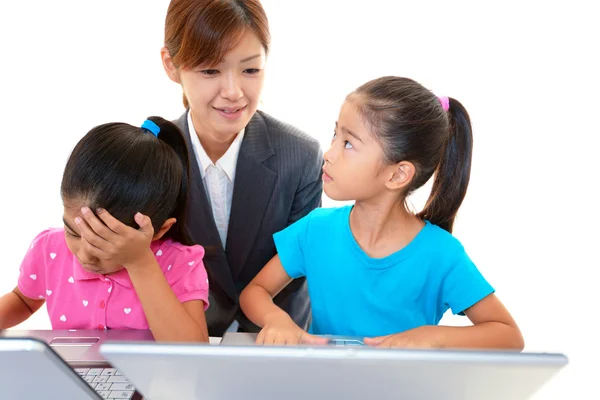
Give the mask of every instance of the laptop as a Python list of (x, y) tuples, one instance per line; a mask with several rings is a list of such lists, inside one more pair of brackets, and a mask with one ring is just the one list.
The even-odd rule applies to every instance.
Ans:
[[(13, 397), (22, 399), (46, 398), (82, 398), (127, 399), (138, 400), (142, 398), (126, 376), (111, 366), (99, 352), (100, 346), (105, 340), (133, 341), (140, 342), (154, 340), (150, 331), (136, 330), (8, 330), (0, 332), (2, 347), (0, 359), (0, 380), (4, 398), (13, 398), (3, 393), (8, 388), (8, 393), (13, 392), (17, 394), (24, 390), (40, 391), (39, 397), (20, 394)], [(69, 396), (61, 387), (68, 391), (77, 390), (81, 396)], [(26, 384), (26, 381), (31, 382), (32, 377), (36, 377), (35, 385)], [(43, 382), (39, 382), (38, 376), (43, 376)], [(81, 392), (82, 382), (86, 390)], [(59, 382), (61, 385), (55, 384), (48, 382)], [(16, 365), (24, 367), (16, 369)], [(23, 369), (28, 372), (23, 375)]]
[(217, 346), (180, 344), (107, 342), (101, 345), (101, 353), (129, 377), (136, 387), (147, 397), (153, 399), (275, 399), (304, 400), (308, 398), (323, 399), (370, 399), (385, 400), (392, 399), (429, 400), (527, 400), (569, 362), (563, 354), (541, 354), (508, 352), (429, 350), (377, 349), (365, 346), (349, 346), (291, 347), (223, 345)]
[(99, 395), (63, 360), (44, 342), (33, 338), (5, 338), (0, 338), (0, 386), (3, 399), (102, 399)]
[[(221, 343), (222, 345), (243, 346), (253, 345), (255, 344), (258, 333), (240, 332), (226, 332), (223, 337)], [(360, 337), (350, 336), (322, 335), (319, 336), (329, 338), (328, 345), (335, 346), (364, 346), (364, 338)]]

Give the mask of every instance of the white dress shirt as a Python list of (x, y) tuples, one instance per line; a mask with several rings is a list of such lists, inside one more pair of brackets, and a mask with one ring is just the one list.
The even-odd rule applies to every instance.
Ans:
[(212, 208), (213, 216), (224, 250), (225, 248), (229, 222), (236, 169), (239, 151), (244, 137), (245, 129), (239, 133), (223, 156), (215, 163), (213, 163), (202, 146), (196, 132), (192, 122), (191, 113), (187, 116), (192, 146), (199, 168), (206, 193)]

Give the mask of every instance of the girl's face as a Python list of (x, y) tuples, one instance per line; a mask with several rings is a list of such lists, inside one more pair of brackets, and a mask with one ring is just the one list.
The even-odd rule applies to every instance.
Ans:
[(361, 201), (373, 198), (387, 191), (386, 183), (394, 174), (394, 166), (384, 166), (383, 161), (384, 157), (382, 148), (379, 142), (375, 140), (370, 128), (363, 120), (355, 106), (354, 100), (346, 100), (342, 107), (336, 124), (330, 149), (324, 154), (325, 164), (323, 168), (323, 187), (327, 196), (334, 200), (342, 201), (353, 200)]
[(257, 110), (264, 82), (264, 71), (266, 60), (265, 50), (258, 38), (252, 31), (248, 30), (242, 36), (238, 45), (225, 55), (224, 59), (218, 65), (201, 65), (190, 69), (178, 68), (174, 67), (168, 54), (163, 49), (163, 63), (170, 78), (174, 81), (181, 84), (185, 95), (188, 100), (195, 129), (201, 135), (207, 135), (218, 141), (225, 142), (245, 128), (251, 118)]
[(90, 244), (85, 242), (80, 233), (78, 225), (74, 222), (76, 217), (81, 218), (85, 224), (80, 208), (87, 204), (82, 201), (76, 201), (63, 199), (64, 209), (63, 219), (65, 231), (65, 238), (67, 246), (74, 256), (77, 258), (84, 270), (94, 273), (106, 275), (114, 273), (124, 269), (121, 266), (105, 262), (90, 254), (87, 249)]

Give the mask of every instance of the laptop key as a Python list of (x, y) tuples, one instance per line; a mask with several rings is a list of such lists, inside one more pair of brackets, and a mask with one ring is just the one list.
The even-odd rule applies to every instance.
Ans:
[(95, 383), (106, 383), (108, 381), (109, 377), (107, 376), (95, 376), (94, 380), (92, 381)]
[(115, 375), (117, 370), (114, 368), (106, 368), (102, 371), (101, 375), (104, 376), (111, 376)]
[(110, 395), (109, 396), (110, 399), (129, 399), (133, 396), (134, 392), (135, 391), (111, 391)]
[(113, 384), (109, 383), (98, 383), (96, 387), (95, 388), (96, 391), (110, 391)]
[(80, 376), (84, 376), (87, 375), (87, 374), (90, 369), (88, 368), (76, 368), (74, 369)]
[(103, 368), (91, 368), (86, 375), (92, 375), (96, 376), (97, 375), (101, 375)]
[(109, 399), (110, 391), (102, 390), (96, 392), (104, 399)]
[(129, 380), (124, 376), (119, 376), (115, 375), (115, 376), (109, 376), (107, 382), (114, 383), (129, 383)]
[(112, 383), (111, 390), (114, 391), (133, 390), (135, 390), (133, 384), (129, 383)]

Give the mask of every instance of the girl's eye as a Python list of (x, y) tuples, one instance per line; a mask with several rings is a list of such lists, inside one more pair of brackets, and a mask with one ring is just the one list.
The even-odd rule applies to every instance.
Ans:
[(353, 145), (348, 141), (344, 141), (344, 148), (347, 149), (352, 149), (353, 147)]
[(249, 68), (251, 69), (247, 69), (243, 72), (245, 72), (249, 74), (256, 74), (260, 72), (260, 69), (254, 68)]
[(74, 238), (79, 238), (79, 236), (71, 232), (70, 231), (65, 229), (65, 232), (67, 236)]

